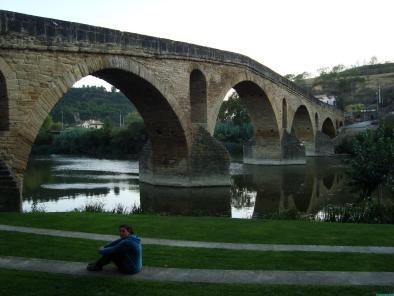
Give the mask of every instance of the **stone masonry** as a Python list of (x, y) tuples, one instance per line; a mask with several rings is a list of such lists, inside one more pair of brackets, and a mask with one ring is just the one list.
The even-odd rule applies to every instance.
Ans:
[[(328, 134), (321, 142), (326, 147), (338, 131), (335, 122), (342, 126), (343, 116), (342, 112), (311, 97), (293, 83), (266, 67), (243, 55), (176, 41), (123, 32), (81, 24), (27, 15), (0, 10), (0, 159), (1, 163), (0, 196), (4, 196), (1, 184), (13, 185), (18, 193), (23, 183), (23, 176), (35, 138), (44, 120), (55, 105), (75, 82), (88, 75), (93, 75), (110, 83), (123, 92), (137, 108), (144, 120), (150, 140), (144, 150), (140, 163), (141, 181), (157, 185), (184, 186), (221, 186), (230, 184), (228, 154), (224, 147), (212, 137), (219, 110), (225, 96), (232, 88), (237, 91), (249, 112), (255, 132), (253, 140), (245, 146), (245, 162), (260, 164), (281, 164), (304, 163), (305, 149), (315, 153), (317, 133)], [(319, 152), (329, 151), (319, 145)]]

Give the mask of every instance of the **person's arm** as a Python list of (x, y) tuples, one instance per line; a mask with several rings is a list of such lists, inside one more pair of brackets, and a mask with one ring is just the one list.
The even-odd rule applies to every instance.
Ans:
[(127, 246), (125, 241), (122, 241), (117, 244), (113, 246), (111, 246), (105, 247), (99, 250), (99, 253), (102, 255), (107, 255), (116, 253), (120, 253), (124, 251), (125, 250)]
[(122, 240), (120, 239), (122, 238), (118, 239), (109, 243), (105, 245), (104, 244), (104, 248), (111, 247), (115, 246), (117, 244)]

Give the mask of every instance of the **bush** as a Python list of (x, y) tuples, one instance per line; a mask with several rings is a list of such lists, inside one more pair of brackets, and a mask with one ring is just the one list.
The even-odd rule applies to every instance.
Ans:
[(347, 204), (342, 206), (333, 205), (329, 205), (322, 209), (316, 219), (321, 221), (330, 222), (353, 223), (364, 223), (387, 224), (394, 224), (394, 205), (382, 205), (373, 201), (369, 201), (362, 205)]
[(349, 168), (347, 172), (350, 181), (349, 184), (355, 192), (360, 192), (360, 200), (365, 200), (370, 197), (372, 193), (380, 186), (387, 184), (394, 172), (394, 140), (392, 131), (380, 128), (374, 131), (369, 130), (357, 136), (353, 146), (353, 157), (349, 162)]
[(348, 154), (352, 155), (354, 153), (353, 146), (353, 139), (348, 137), (344, 137), (339, 144), (335, 146), (335, 153), (338, 154)]

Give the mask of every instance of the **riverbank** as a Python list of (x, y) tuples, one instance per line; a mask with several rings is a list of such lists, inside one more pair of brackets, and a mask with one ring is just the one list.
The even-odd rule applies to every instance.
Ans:
[[(394, 246), (394, 225), (384, 225), (325, 223), (306, 221), (268, 220), (256, 219), (248, 220), (225, 218), (147, 215), (143, 214), (126, 215), (103, 213), (90, 213), (71, 212), (67, 213), (0, 213), (0, 224), (116, 235), (117, 227), (123, 223), (130, 223), (142, 238), (146, 237), (214, 242), (249, 243), (274, 243), (289, 244), (367, 246)], [(341, 253), (319, 252), (274, 252), (181, 247), (154, 245), (144, 245), (144, 266), (164, 268), (184, 268), (193, 270), (210, 269), (218, 271), (223, 270), (308, 271), (393, 272), (394, 254)], [(356, 287), (338, 286), (278, 285), (183, 283), (148, 281), (134, 279), (132, 283), (134, 295), (158, 294), (165, 295), (194, 295), (331, 295), (336, 292), (345, 295), (368, 295), (378, 292), (391, 292), (393, 287)], [(113, 295), (126, 295), (130, 293), (130, 284), (126, 278), (100, 277), (100, 281), (87, 277), (53, 274), (41, 272), (19, 271), (0, 269), (0, 275), (5, 284), (1, 284), (0, 291), (7, 291), (7, 295), (33, 295), (39, 291), (40, 295), (84, 295), (79, 291), (88, 291), (91, 295), (99, 291)], [(0, 256), (16, 256), (20, 258), (38, 258), (46, 260), (61, 260), (65, 262), (88, 262), (97, 259), (96, 250), (104, 241), (37, 234), (6, 231), (0, 231)], [(35, 287), (33, 294), (27, 287)]]

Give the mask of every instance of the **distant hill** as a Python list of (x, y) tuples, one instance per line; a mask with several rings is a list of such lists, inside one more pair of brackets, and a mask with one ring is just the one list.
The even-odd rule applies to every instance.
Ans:
[(80, 121), (91, 119), (97, 119), (103, 121), (108, 118), (115, 126), (119, 124), (120, 113), (124, 116), (136, 109), (135, 108), (128, 98), (118, 91), (108, 91), (103, 87), (94, 87), (72, 88), (67, 92), (53, 109), (51, 113), (53, 120), (59, 122), (62, 120), (62, 112), (63, 110), (64, 124), (76, 124)]
[(362, 103), (367, 105), (376, 103), (379, 84), (381, 87), (381, 95), (384, 100), (384, 105), (389, 107), (393, 105), (394, 99), (394, 63), (386, 63), (382, 64), (366, 65), (358, 67), (353, 67), (349, 69), (344, 69), (340, 66), (334, 67), (330, 70), (323, 71), (320, 76), (312, 78), (302, 79), (302, 76), (290, 75), (294, 78), (299, 78), (293, 81), (302, 87), (307, 91), (313, 95), (318, 95), (323, 94), (334, 95), (338, 98), (340, 108), (351, 104)]

